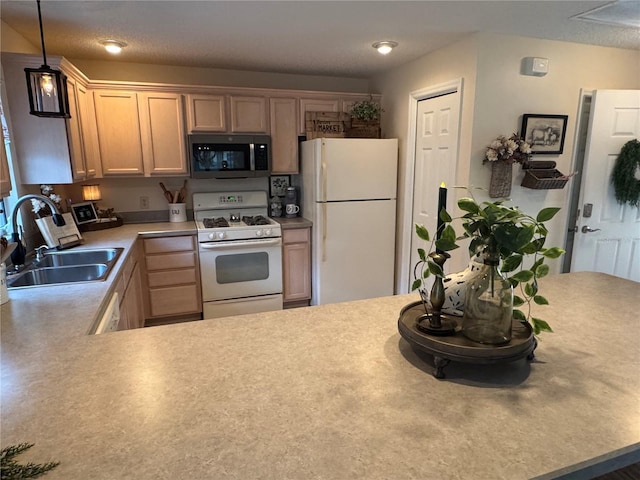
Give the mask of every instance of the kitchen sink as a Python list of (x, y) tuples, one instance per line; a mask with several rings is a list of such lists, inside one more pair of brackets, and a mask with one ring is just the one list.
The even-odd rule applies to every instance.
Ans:
[(105, 279), (108, 268), (107, 264), (90, 264), (86, 265), (82, 265), (59, 267), (48, 267), (31, 269), (24, 272), (8, 282), (8, 287), (19, 287), (47, 285), (93, 281)]
[(54, 285), (83, 282), (104, 281), (107, 277), (124, 249), (120, 248), (108, 248), (106, 249), (93, 249), (70, 251), (54, 251), (46, 252), (42, 259), (35, 261), (23, 271), (7, 278), (7, 288), (21, 288)]
[(37, 268), (50, 267), (84, 265), (114, 262), (121, 253), (122, 249), (111, 248), (109, 249), (83, 250), (71, 251), (63, 251), (47, 252), (41, 260), (36, 262)]

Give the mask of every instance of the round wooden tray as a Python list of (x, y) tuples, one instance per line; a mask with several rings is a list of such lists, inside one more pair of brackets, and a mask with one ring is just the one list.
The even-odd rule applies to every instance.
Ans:
[(407, 305), (401, 310), (398, 322), (398, 329), (400, 334), (412, 347), (427, 353), (433, 355), (435, 368), (433, 374), (437, 378), (444, 378), (443, 368), (452, 361), (475, 364), (486, 364), (506, 362), (511, 362), (525, 357), (529, 360), (533, 359), (537, 342), (530, 325), (513, 319), (512, 338), (509, 343), (497, 346), (481, 344), (468, 339), (460, 331), (460, 326), (456, 327), (454, 335), (444, 336), (431, 335), (420, 330), (417, 326), (417, 318), (424, 313), (424, 308), (421, 302), (417, 301)]

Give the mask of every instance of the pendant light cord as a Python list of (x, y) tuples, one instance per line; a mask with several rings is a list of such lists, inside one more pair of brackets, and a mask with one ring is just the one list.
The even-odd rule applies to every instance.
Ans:
[(43, 59), (44, 65), (42, 66), (48, 67), (47, 63), (45, 45), (43, 29), (42, 20), (41, 15), (40, 0), (37, 0), (38, 15), (39, 21), (40, 34), (42, 47)]

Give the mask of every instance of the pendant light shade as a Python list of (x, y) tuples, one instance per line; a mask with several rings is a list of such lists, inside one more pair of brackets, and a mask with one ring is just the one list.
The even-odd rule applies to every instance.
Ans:
[(43, 56), (43, 65), (39, 68), (25, 68), (26, 77), (30, 110), (30, 114), (42, 117), (65, 118), (70, 118), (66, 76), (60, 71), (49, 67), (47, 63), (40, 7), (40, 0), (37, 0), (39, 24)]

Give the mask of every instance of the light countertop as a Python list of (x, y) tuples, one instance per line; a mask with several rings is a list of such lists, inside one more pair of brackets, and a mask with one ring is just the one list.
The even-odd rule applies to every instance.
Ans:
[[(81, 303), (96, 292), (65, 300), (70, 292), (59, 290), (60, 301), (50, 300), (51, 310), (26, 309), (19, 317), (2, 310), (1, 397), (2, 446), (23, 442), (36, 443), (20, 460), (42, 462), (56, 460), (62, 464), (47, 474), (46, 479), (382, 479), (503, 479), (554, 478), (563, 473), (630, 452), (636, 456), (640, 450), (640, 307), (639, 284), (602, 274), (577, 273), (545, 277), (541, 289), (552, 305), (535, 308), (539, 316), (550, 322), (556, 333), (542, 335), (533, 363), (523, 359), (508, 364), (475, 366), (453, 363), (446, 368), (447, 378), (439, 381), (431, 375), (432, 358), (413, 351), (397, 332), (399, 310), (418, 296), (407, 295), (154, 327), (92, 336), (84, 335), (89, 319), (71, 320), (90, 313)], [(103, 245), (114, 246), (115, 236)]]

